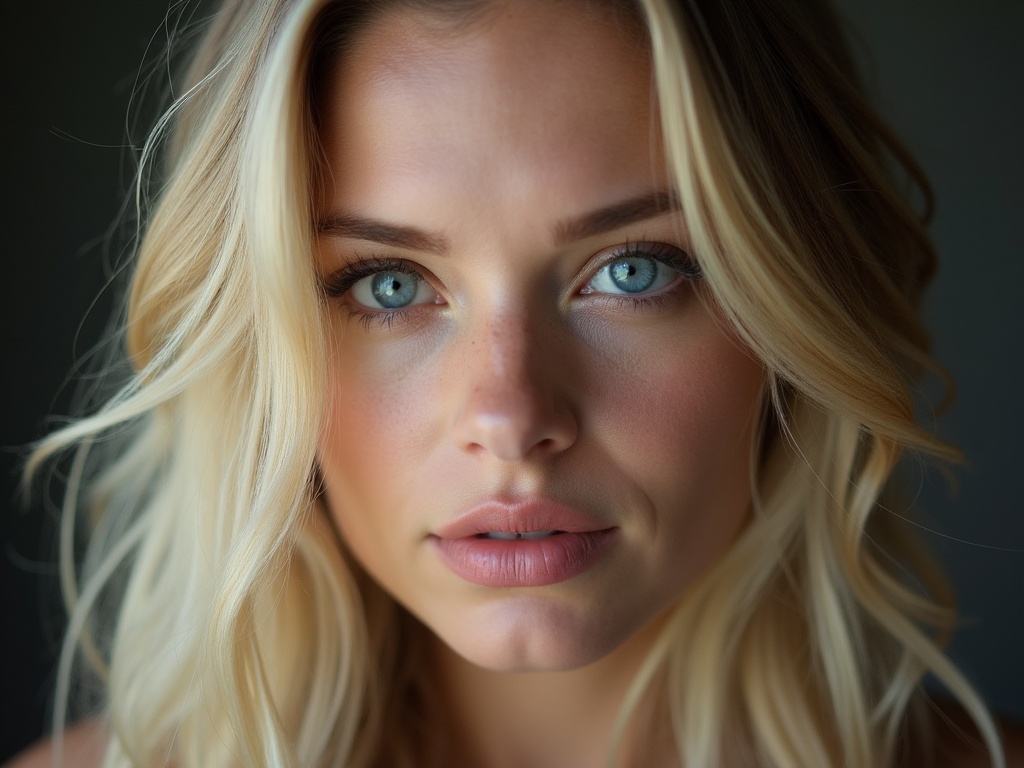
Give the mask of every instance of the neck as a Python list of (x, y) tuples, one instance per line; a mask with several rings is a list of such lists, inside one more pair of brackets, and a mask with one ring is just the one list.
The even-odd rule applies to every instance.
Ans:
[[(639, 734), (627, 731), (617, 761), (610, 763), (614, 735), (626, 695), (661, 626), (652, 625), (640, 631), (606, 658), (582, 668), (568, 671), (508, 673), (492, 671), (470, 664), (434, 637), (432, 653), (440, 693), (445, 702), (452, 735), (451, 749), (461, 765), (485, 768), (542, 768), (571, 765), (586, 768), (662, 764), (668, 761), (651, 762), (651, 741), (643, 739), (643, 754), (638, 754)], [(650, 720), (649, 704), (643, 704), (635, 721)]]

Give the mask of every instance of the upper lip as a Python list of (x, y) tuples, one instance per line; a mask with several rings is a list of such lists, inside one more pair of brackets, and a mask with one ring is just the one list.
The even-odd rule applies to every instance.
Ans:
[(546, 531), (556, 531), (570, 533), (581, 533), (605, 530), (612, 527), (595, 514), (546, 499), (534, 499), (517, 501), (499, 500), (490, 500), (460, 513), (455, 519), (436, 530), (433, 534), (444, 539), (457, 539), (491, 532), (506, 533), (524, 533)]

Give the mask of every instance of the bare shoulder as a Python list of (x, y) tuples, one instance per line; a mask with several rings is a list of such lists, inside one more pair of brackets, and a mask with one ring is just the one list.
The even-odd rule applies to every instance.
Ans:
[[(993, 764), (973, 722), (963, 710), (952, 706), (943, 706), (941, 710), (943, 722), (937, 723), (936, 734), (938, 738), (936, 743), (938, 764), (952, 768), (990, 768)], [(1006, 768), (1024, 768), (1024, 725), (1010, 721), (1002, 720), (997, 722), (1006, 761)]]
[[(98, 720), (88, 720), (69, 727), (64, 733), (61, 765), (65, 768), (98, 768), (102, 765), (107, 739), (107, 732), (102, 722)], [(49, 739), (40, 741), (5, 764), (4, 768), (52, 768), (56, 755), (54, 742)]]

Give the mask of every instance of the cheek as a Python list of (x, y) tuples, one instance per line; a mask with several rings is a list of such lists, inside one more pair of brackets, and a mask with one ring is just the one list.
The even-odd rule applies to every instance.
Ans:
[(415, 456), (424, 442), (440, 428), (436, 388), (438, 357), (438, 340), (421, 338), (414, 335), (384, 344), (361, 336), (363, 330), (352, 326), (344, 339), (331, 353), (328, 388), (329, 411), (326, 416), (320, 448), (324, 459), (331, 457), (353, 469), (347, 474), (360, 478), (360, 469), (375, 473), (399, 471)]
[(414, 482), (420, 447), (428, 443), (439, 428), (436, 399), (429, 367), (423, 360), (407, 359), (397, 349), (395, 355), (370, 357), (358, 354), (358, 344), (355, 350), (331, 364), (328, 388), (328, 410), (318, 446), (318, 457), (329, 507), (345, 538), (356, 549), (375, 541), (374, 547), (382, 546), (395, 521), (391, 519), (415, 491)]
[(633, 351), (627, 358), (590, 375), (600, 385), (594, 393), (606, 436), (605, 443), (661, 515), (657, 527), (688, 525), (690, 531), (719, 523), (732, 529), (745, 514), (749, 505), (751, 447), (759, 416), (764, 380), (763, 368), (723, 331), (712, 315), (703, 311), (691, 314), (685, 335), (677, 330), (637, 340), (623, 347)]
[(748, 460), (751, 431), (756, 416), (762, 377), (760, 366), (749, 360), (728, 341), (698, 350), (695, 354), (667, 360), (652, 371), (644, 385), (648, 390), (642, 409), (640, 429), (634, 429), (633, 438), (643, 458), (657, 467), (659, 476), (672, 477), (684, 467), (701, 467), (706, 473), (703, 484), (714, 487), (713, 476), (744, 471)]
[(686, 334), (665, 334), (633, 340), (622, 346), (631, 350), (630, 354), (592, 373), (590, 379), (598, 383), (595, 391), (611, 441), (631, 445), (630, 453), (641, 464), (650, 468), (650, 477), (674, 477), (687, 468), (699, 467), (709, 473), (704, 484), (712, 487), (711, 477), (746, 469), (764, 381), (763, 367), (718, 326), (713, 317), (701, 312), (698, 324), (691, 325)]

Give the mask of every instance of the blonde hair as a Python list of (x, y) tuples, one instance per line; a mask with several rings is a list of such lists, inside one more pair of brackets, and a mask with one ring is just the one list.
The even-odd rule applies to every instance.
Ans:
[[(62, 526), (63, 584), (72, 619), (60, 662), (55, 729), (59, 740), (77, 655), (100, 677), (111, 734), (105, 765), (421, 765), (444, 761), (443, 735), (430, 727), (414, 638), (423, 630), (348, 559), (318, 500), (314, 449), (322, 418), (325, 374), (322, 298), (311, 264), (313, 194), (319, 181), (314, 103), (320, 69), (368, 19), (394, 3), (315, 0), (238, 0), (219, 10), (193, 59), (187, 89), (158, 124), (144, 150), (139, 205), (159, 148), (166, 145), (166, 170), (137, 257), (125, 333), (134, 376), (94, 413), (40, 442), (28, 469), (75, 445)], [(843, 766), (869, 768), (893, 764), (923, 701), (919, 683), (927, 670), (967, 707), (998, 766), (1004, 761), (993, 721), (975, 692), (940, 650), (953, 621), (948, 589), (885, 505), (891, 478), (905, 451), (955, 461), (957, 453), (914, 424), (914, 376), (934, 368), (916, 307), (935, 262), (930, 242), (892, 169), (901, 168), (928, 193), (919, 169), (860, 96), (837, 24), (823, 2), (783, 0), (731, 3), (644, 0), (623, 6), (647, 27), (666, 156), (692, 242), (722, 316), (770, 372), (764, 418), (754, 451), (753, 518), (729, 551), (677, 605), (623, 705), (616, 742), (622, 743), (650, 704), (685, 765)], [(463, 14), (482, 4), (474, 0), (402, 0), (401, 5)], [(73, 557), (77, 518), (87, 519), (90, 545), (76, 580)]]

